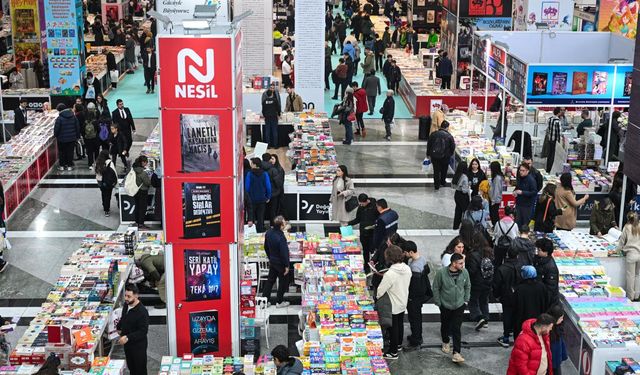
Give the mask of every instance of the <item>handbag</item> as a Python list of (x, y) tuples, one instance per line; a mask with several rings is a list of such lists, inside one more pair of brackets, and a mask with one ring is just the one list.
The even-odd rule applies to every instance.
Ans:
[(359, 204), (358, 201), (358, 200), (355, 195), (353, 196), (352, 196), (347, 200), (345, 202), (345, 208), (347, 212), (350, 212), (357, 208)]
[(375, 302), (376, 309), (378, 313), (380, 327), (384, 329), (392, 327), (392, 306), (390, 298), (387, 292)]
[(351, 122), (357, 121), (356, 120), (355, 112), (350, 112), (347, 117), (347, 120)]

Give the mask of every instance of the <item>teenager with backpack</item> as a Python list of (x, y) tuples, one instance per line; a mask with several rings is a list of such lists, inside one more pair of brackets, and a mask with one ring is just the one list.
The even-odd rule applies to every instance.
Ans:
[(102, 150), (96, 159), (95, 173), (99, 188), (101, 192), (102, 200), (102, 205), (104, 210), (105, 218), (110, 216), (111, 199), (112, 193), (118, 182), (117, 174), (114, 163), (110, 159), (109, 151), (105, 150)]
[(471, 320), (477, 323), (475, 327), (476, 331), (487, 326), (489, 321), (489, 296), (491, 292), (492, 281), (494, 272), (493, 259), (493, 251), (489, 243), (481, 232), (476, 232), (473, 237), (473, 245), (470, 249), (465, 260), (465, 266), (468, 270), (471, 283), (471, 290), (469, 304), (469, 308)]
[(463, 220), (467, 220), (473, 223), (474, 229), (477, 232), (481, 232), (485, 237), (486, 241), (491, 241), (491, 238), (488, 232), (490, 225), (490, 217), (489, 212), (487, 207), (484, 206), (485, 202), (481, 196), (477, 195), (472, 197), (471, 201), (467, 210), (463, 215)]
[(403, 250), (412, 274), (409, 286), (409, 297), (407, 307), (408, 320), (411, 328), (411, 334), (408, 338), (410, 348), (416, 348), (423, 344), (422, 329), (422, 305), (428, 301), (433, 295), (430, 282), (428, 277), (430, 270), (425, 257), (421, 256), (418, 251), (416, 243), (412, 241), (406, 241), (401, 247)]
[(444, 120), (441, 124), (440, 129), (429, 136), (427, 147), (427, 156), (431, 161), (433, 165), (434, 175), (434, 187), (436, 191), (439, 190), (440, 186), (446, 186), (446, 177), (448, 169), (449, 161), (455, 150), (455, 144), (454, 137), (448, 132), (449, 122)]
[(502, 308), (503, 336), (497, 339), (498, 344), (505, 348), (509, 348), (510, 336), (513, 330), (514, 299), (513, 299), (515, 288), (518, 284), (520, 279), (520, 266), (518, 262), (518, 253), (516, 249), (510, 248), (507, 253), (507, 259), (495, 269), (492, 283), (493, 295), (500, 303)]
[(504, 210), (505, 216), (494, 225), (494, 265), (497, 267), (501, 265), (506, 256), (507, 253), (512, 246), (513, 241), (518, 237), (519, 233), (515, 220), (515, 213), (513, 207), (506, 206)]
[(94, 161), (96, 160), (99, 155), (100, 149), (100, 144), (98, 136), (99, 126), (97, 119), (97, 112), (95, 106), (95, 104), (90, 102), (87, 106), (87, 110), (84, 121), (81, 129), (82, 131), (86, 149), (89, 169), (93, 170)]

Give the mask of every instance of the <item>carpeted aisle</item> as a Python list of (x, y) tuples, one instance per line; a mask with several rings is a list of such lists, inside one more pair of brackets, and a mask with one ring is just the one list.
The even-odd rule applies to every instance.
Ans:
[(144, 74), (140, 66), (133, 74), (126, 74), (120, 81), (116, 89), (111, 89), (107, 96), (110, 110), (116, 109), (116, 99), (122, 99), (127, 107), (129, 107), (134, 118), (159, 118), (158, 101), (158, 88), (156, 87), (154, 94), (146, 94), (146, 88), (144, 85)]

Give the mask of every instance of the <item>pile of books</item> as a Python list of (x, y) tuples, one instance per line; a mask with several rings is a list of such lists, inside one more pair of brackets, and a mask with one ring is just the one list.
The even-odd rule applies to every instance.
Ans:
[(294, 121), (294, 129), (293, 138), (287, 154), (292, 160), (295, 167), (295, 179), (298, 186), (324, 186), (331, 185), (335, 176), (338, 164), (336, 158), (335, 144), (331, 134), (330, 124), (325, 114), (320, 114), (300, 113)]
[(212, 375), (217, 375), (241, 373), (248, 375), (276, 375), (277, 371), (275, 364), (270, 356), (261, 356), (258, 361), (254, 361), (254, 356), (250, 355), (246, 355), (242, 357), (215, 357), (211, 355), (196, 358), (191, 354), (186, 354), (182, 357), (162, 356), (159, 375), (168, 375), (172, 374), (189, 375), (199, 375), (203, 374)]

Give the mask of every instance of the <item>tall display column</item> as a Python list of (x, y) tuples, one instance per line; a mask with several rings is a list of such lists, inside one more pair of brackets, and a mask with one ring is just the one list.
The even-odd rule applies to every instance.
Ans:
[(74, 96), (83, 95), (82, 80), (85, 74), (85, 56), (82, 9), (82, 0), (44, 0), (45, 6), (45, 15), (47, 34), (47, 51), (51, 99), (53, 107), (60, 103), (69, 104)]
[(242, 138), (244, 131), (241, 118), (242, 108), (241, 32), (234, 31), (230, 34), (191, 36), (163, 35), (158, 38), (158, 49), (162, 145), (164, 226), (166, 240), (169, 245), (166, 254), (166, 268), (168, 325), (171, 353), (178, 356), (187, 353), (226, 356), (239, 353), (239, 337), (238, 252), (243, 229)]
[(295, 0), (295, 50), (294, 73), (294, 85), (297, 93), (303, 98), (305, 109), (315, 109), (319, 111), (324, 111), (324, 48), (325, 44), (324, 35), (324, 26), (325, 2), (314, 0)]

